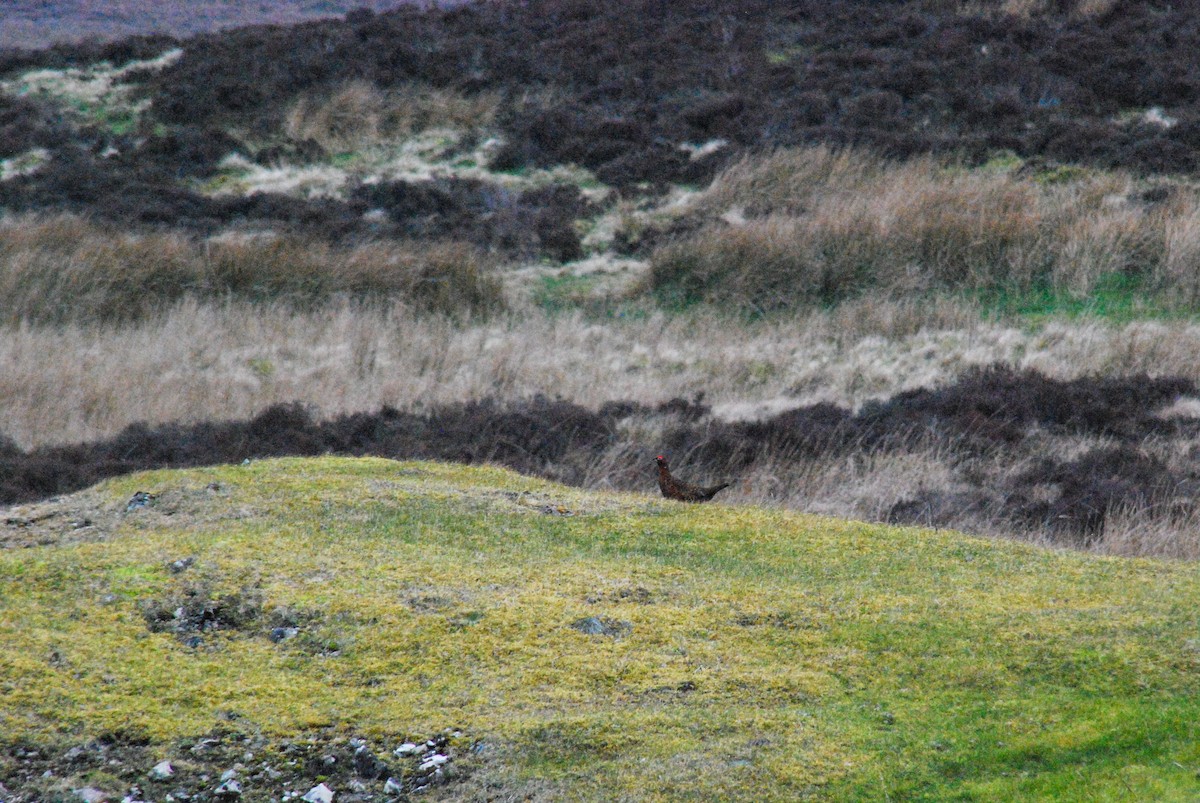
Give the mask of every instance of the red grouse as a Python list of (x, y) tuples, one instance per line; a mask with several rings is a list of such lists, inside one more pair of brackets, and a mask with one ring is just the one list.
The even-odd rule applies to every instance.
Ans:
[(659, 455), (656, 459), (659, 485), (664, 497), (681, 501), (699, 503), (711, 500), (717, 492), (729, 486), (728, 482), (706, 488), (691, 484), (675, 479), (671, 474), (665, 456)]

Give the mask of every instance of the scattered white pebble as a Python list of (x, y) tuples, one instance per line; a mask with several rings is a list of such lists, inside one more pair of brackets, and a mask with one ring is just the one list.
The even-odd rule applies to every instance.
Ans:
[(434, 754), (421, 763), (418, 767), (418, 772), (425, 772), (440, 766), (448, 762), (449, 758), (446, 755)]

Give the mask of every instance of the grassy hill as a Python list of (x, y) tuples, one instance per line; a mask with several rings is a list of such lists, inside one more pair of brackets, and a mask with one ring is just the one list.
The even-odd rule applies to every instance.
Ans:
[[(286, 799), (324, 782), (341, 801), (374, 799), (432, 783), (432, 799), (975, 799), (1180, 800), (1194, 797), (1200, 764), (1197, 618), (1200, 584), (1192, 566), (1058, 552), (955, 534), (848, 522), (749, 507), (687, 506), (645, 496), (581, 492), (498, 469), (323, 457), (128, 475), (69, 497), (5, 511), (0, 559), (0, 778), (6, 800), (76, 799), (73, 789), (159, 801), (168, 793), (213, 800), (232, 777), (246, 800)], [(427, 741), (413, 757), (392, 754), (401, 743)], [(157, 779), (149, 771), (166, 759), (175, 774)]]

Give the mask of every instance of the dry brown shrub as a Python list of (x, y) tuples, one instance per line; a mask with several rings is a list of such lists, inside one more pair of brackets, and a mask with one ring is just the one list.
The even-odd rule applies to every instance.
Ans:
[[(962, 14), (976, 16), (1010, 16), (1026, 19), (1053, 14), (1059, 11), (1059, 4), (1045, 0), (976, 0), (973, 2), (955, 3), (952, 7)], [(1071, 15), (1077, 17), (1096, 17), (1109, 13), (1116, 5), (1118, 0), (1076, 0), (1070, 11)], [(932, 5), (937, 8), (945, 8), (947, 4), (939, 2)]]
[(1033, 171), (966, 169), (927, 157), (896, 164), (859, 150), (838, 151), (822, 146), (744, 158), (719, 176), (697, 202), (692, 214), (703, 223), (696, 233), (656, 251), (646, 286), (666, 302), (723, 301), (748, 311), (837, 302), (869, 290), (892, 296), (937, 289), (1026, 291), (1040, 286), (1080, 296), (1090, 293), (1103, 278), (1116, 275), (1137, 279), (1150, 289), (1195, 299), (1193, 221), (1200, 203), (1194, 192), (1179, 187), (1176, 198), (1167, 203), (1144, 200), (1134, 177), (1119, 173), (1079, 173), (1049, 180)]
[[(718, 214), (732, 208), (742, 207), (752, 216), (775, 213), (801, 213), (818, 204), (828, 202), (832, 196), (855, 196), (878, 184), (879, 179), (892, 165), (868, 151), (852, 149), (838, 149), (822, 145), (811, 148), (780, 149), (764, 154), (742, 156), (715, 179), (701, 201), (700, 210)], [(929, 159), (919, 159), (907, 164), (909, 170), (919, 170)]]
[(8, 324), (140, 320), (186, 297), (239, 299), (311, 304), (339, 296), (404, 299), (420, 309), (442, 313), (486, 314), (504, 308), (502, 286), (490, 273), (487, 259), (476, 248), (455, 242), (369, 244), (346, 248), (289, 236), (229, 236), (201, 242), (172, 232), (137, 234), (117, 231), (79, 218), (62, 217), (47, 219), (13, 219), (0, 227), (0, 320)]
[(203, 271), (194, 257), (194, 247), (181, 235), (141, 236), (118, 232), (75, 218), (64, 217), (40, 221), (10, 222), (0, 228), (0, 316), (10, 324), (23, 319), (45, 322), (72, 320), (130, 319), (145, 316), (160, 302), (163, 292), (172, 295), (196, 289), (203, 281)]
[(285, 118), (285, 133), (294, 140), (312, 139), (328, 150), (335, 152), (351, 151), (433, 128), (482, 129), (492, 124), (501, 100), (499, 92), (483, 92), (470, 95), (415, 83), (396, 89), (383, 90), (365, 81), (353, 81), (329, 92), (302, 95), (292, 106)]
[(669, 245), (655, 254), (649, 280), (657, 289), (667, 289), (663, 299), (683, 305), (697, 301), (758, 313), (795, 305), (796, 301), (826, 303), (848, 297), (867, 285), (861, 268), (877, 262), (878, 254), (873, 252), (878, 240), (870, 233), (871, 222), (860, 216), (846, 216), (827, 226), (818, 226), (793, 218), (774, 216), (729, 229), (709, 228), (685, 242)]
[(1082, 17), (1094, 17), (1106, 15), (1115, 8), (1117, 4), (1117, 0), (1077, 0), (1072, 12), (1074, 15)]
[(1193, 308), (1200, 303), (1200, 203), (1192, 202), (1165, 221), (1164, 258), (1159, 266), (1159, 285), (1172, 288), (1173, 296), (1180, 305)]
[(1051, 4), (1046, 0), (1004, 0), (1000, 5), (1000, 13), (1025, 18), (1047, 13)]

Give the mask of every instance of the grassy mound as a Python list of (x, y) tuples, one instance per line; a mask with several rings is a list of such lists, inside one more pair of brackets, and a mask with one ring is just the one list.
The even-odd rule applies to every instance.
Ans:
[[(151, 472), (115, 479), (75, 496), (7, 511), (0, 542), (0, 569), (0, 778), (13, 800), (41, 799), (88, 787), (119, 797), (135, 784), (148, 799), (178, 791), (211, 800), (228, 769), (248, 800), (268, 800), (324, 782), (347, 799), (415, 786), (432, 776), (392, 749), (433, 733), (445, 767), (431, 791), (441, 797), (596, 799), (1045, 799), (1183, 799), (1194, 791), (1197, 767), (1197, 575), (1188, 566), (1081, 556), (965, 537), (715, 505), (694, 508), (644, 496), (583, 493), (499, 470), (381, 459), (280, 459), (204, 470)], [(170, 779), (148, 774), (164, 758), (175, 766)]]

